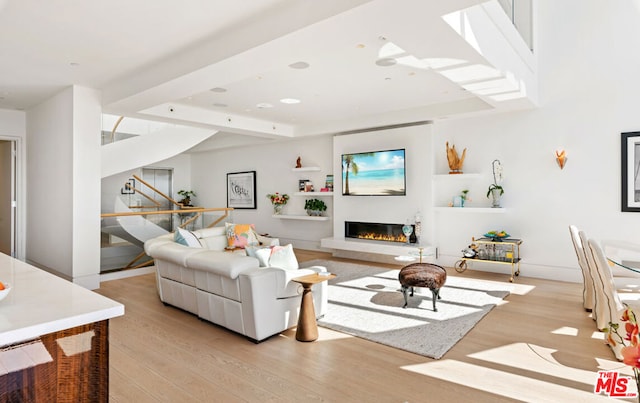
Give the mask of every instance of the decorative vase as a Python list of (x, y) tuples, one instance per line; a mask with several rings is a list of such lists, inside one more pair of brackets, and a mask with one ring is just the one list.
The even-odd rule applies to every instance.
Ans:
[(274, 204), (273, 207), (274, 211), (274, 215), (281, 215), (284, 205), (282, 204)]
[(499, 189), (492, 189), (491, 192), (492, 205), (490, 206), (493, 208), (499, 208), (502, 206), (500, 205), (501, 193), (500, 195), (501, 190)]
[(306, 211), (308, 216), (320, 216), (322, 215), (322, 211), (318, 210), (313, 210), (307, 209)]

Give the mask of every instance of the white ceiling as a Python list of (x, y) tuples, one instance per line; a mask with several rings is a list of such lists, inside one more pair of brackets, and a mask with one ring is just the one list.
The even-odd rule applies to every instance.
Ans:
[[(449, 13), (479, 4), (482, 0), (252, 0), (187, 0), (180, 2), (165, 0), (0, 0), (0, 108), (27, 110), (71, 84), (103, 90), (103, 110), (111, 114), (181, 121), (186, 123), (264, 137), (294, 136), (360, 128), (373, 124), (381, 125), (439, 118), (465, 111), (493, 110), (497, 107), (444, 72), (471, 65), (488, 65), (487, 61), (442, 18)], [(375, 62), (390, 56), (397, 62), (392, 66), (380, 66)], [(295, 62), (305, 62), (310, 66), (302, 70), (290, 67)], [(298, 98), (299, 104), (283, 104), (280, 99)], [(226, 92), (213, 92), (212, 88), (222, 88)]]

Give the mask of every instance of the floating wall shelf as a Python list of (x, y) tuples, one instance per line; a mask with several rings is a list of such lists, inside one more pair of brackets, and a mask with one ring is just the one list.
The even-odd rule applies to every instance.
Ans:
[(314, 197), (329, 197), (334, 195), (334, 192), (295, 192), (294, 194), (293, 192), (293, 196)]
[(310, 166), (310, 167), (292, 168), (292, 172), (307, 172), (316, 171), (320, 171), (320, 167), (318, 167)]
[(441, 212), (460, 213), (490, 213), (499, 214), (506, 213), (507, 209), (503, 208), (497, 208), (485, 207), (487, 208), (479, 207), (435, 207), (435, 211)]
[(330, 220), (330, 217), (324, 216), (318, 216), (298, 215), (272, 215), (272, 218), (283, 219), (298, 220), (319, 221), (326, 221)]

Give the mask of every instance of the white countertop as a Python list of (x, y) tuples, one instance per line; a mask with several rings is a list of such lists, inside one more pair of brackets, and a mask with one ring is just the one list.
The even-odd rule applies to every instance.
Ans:
[(46, 334), (124, 315), (124, 305), (21, 261), (0, 253), (0, 281), (10, 284), (12, 290), (0, 303), (0, 346), (10, 345), (19, 342), (33, 339)]

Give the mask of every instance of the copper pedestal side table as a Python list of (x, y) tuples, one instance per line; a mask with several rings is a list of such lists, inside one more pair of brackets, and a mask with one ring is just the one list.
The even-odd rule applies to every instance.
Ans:
[(303, 291), (301, 304), (296, 332), (296, 340), (306, 342), (315, 341), (318, 337), (318, 331), (312, 292), (312, 285), (335, 278), (336, 274), (322, 275), (316, 273), (295, 278), (292, 279), (292, 281), (299, 283), (303, 286)]

